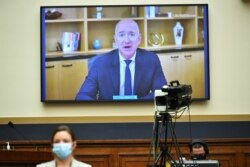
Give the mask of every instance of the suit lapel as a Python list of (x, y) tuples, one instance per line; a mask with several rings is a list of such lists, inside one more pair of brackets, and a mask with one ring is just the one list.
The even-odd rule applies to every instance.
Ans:
[(146, 72), (145, 71), (141, 69), (145, 66), (143, 66), (143, 61), (139, 61), (141, 60), (140, 56), (141, 57), (140, 53), (141, 54), (139, 49), (137, 49), (137, 53), (135, 61), (135, 69), (134, 84), (134, 94), (135, 94), (139, 93), (137, 92), (139, 88), (139, 83), (140, 85), (141, 77), (144, 75), (142, 74)]
[(120, 68), (119, 57), (118, 50), (115, 50), (114, 53), (113, 51), (111, 56), (113, 57), (109, 57), (112, 59), (112, 68), (109, 69), (112, 71), (110, 71), (112, 82), (113, 89), (115, 94), (119, 94), (120, 82)]

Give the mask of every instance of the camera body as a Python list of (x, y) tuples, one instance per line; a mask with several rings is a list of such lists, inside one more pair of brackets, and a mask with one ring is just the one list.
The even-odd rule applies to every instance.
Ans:
[(159, 90), (155, 90), (155, 107), (156, 111), (159, 111), (164, 112), (168, 110), (176, 110), (180, 108), (180, 107), (189, 106), (191, 103), (192, 88), (191, 85), (180, 85), (178, 81), (174, 81), (170, 82), (170, 85), (165, 85)]

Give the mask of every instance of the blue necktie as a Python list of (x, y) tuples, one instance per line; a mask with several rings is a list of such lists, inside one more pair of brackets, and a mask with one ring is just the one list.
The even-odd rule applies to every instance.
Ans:
[(131, 60), (124, 60), (126, 64), (125, 75), (125, 82), (124, 95), (132, 95), (132, 91), (131, 78), (131, 73), (129, 68), (129, 64), (133, 61)]

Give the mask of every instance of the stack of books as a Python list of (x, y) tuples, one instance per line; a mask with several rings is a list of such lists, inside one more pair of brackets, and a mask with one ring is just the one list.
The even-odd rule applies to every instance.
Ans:
[(61, 43), (62, 47), (62, 51), (65, 52), (69, 52), (76, 51), (80, 49), (80, 32), (63, 32), (62, 35)]

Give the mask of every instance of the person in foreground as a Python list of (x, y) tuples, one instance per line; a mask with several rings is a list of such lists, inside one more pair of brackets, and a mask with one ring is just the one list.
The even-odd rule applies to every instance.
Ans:
[[(111, 51), (102, 55), (97, 56), (91, 67), (85, 80), (76, 96), (75, 100), (116, 100), (115, 97), (119, 99), (143, 99), (154, 100), (154, 89), (161, 89), (163, 85), (168, 84), (163, 73), (161, 65), (158, 57), (155, 53), (138, 48), (138, 47), (141, 42), (141, 36), (139, 32), (138, 24), (133, 20), (120, 20), (117, 24), (115, 28), (114, 40), (118, 48)], [(130, 72), (126, 73), (128, 68)]]
[(37, 165), (37, 167), (91, 167), (91, 165), (81, 162), (76, 160), (73, 155), (73, 151), (75, 150), (76, 146), (75, 136), (73, 132), (69, 127), (65, 125), (60, 125), (62, 126), (57, 127), (54, 131), (51, 138), (52, 146), (52, 151), (54, 155), (54, 160), (40, 164)]
[(199, 139), (193, 139), (191, 143), (189, 145), (190, 151), (190, 155), (192, 160), (206, 160), (207, 155), (209, 154), (209, 150), (207, 145), (203, 140)]

